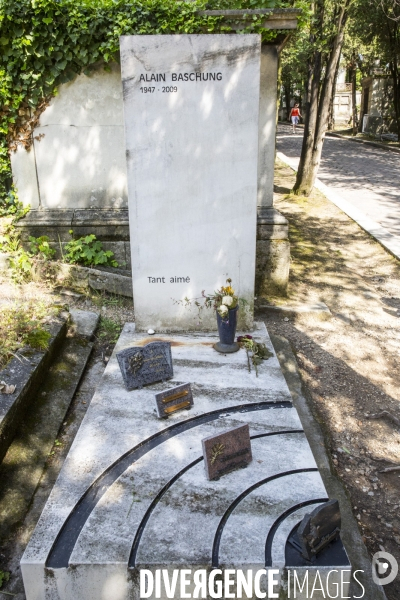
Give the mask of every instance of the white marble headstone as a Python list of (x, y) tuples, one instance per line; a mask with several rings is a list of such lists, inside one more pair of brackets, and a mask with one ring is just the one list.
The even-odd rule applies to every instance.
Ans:
[(121, 36), (121, 57), (124, 103), (133, 285), (136, 325), (139, 330), (187, 330), (216, 329), (215, 314), (210, 310), (204, 311), (199, 322), (196, 308), (190, 310), (172, 300), (200, 297), (202, 290), (213, 292), (230, 277), (235, 291), (248, 303), (239, 323), (241, 329), (251, 329), (253, 318), (256, 232), (258, 129), (261, 43), (258, 35), (168, 35), (164, 36)]

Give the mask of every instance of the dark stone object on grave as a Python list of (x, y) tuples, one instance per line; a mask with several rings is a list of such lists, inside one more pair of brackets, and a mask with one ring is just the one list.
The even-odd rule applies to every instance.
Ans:
[(161, 418), (165, 418), (178, 410), (185, 409), (190, 409), (193, 405), (193, 398), (190, 384), (183, 384), (159, 393), (155, 395), (158, 415)]
[(321, 550), (317, 555), (313, 555), (312, 561), (303, 557), (298, 535), (298, 528), (300, 524), (299, 522), (293, 529), (287, 540), (285, 547), (285, 564), (286, 568), (299, 568), (304, 567), (308, 568), (312, 565), (313, 568), (326, 567), (335, 568), (340, 567), (347, 568), (351, 567), (350, 563), (342, 542), (340, 535)]
[(215, 480), (228, 473), (239, 468), (246, 467), (252, 460), (251, 444), (248, 423), (228, 430), (221, 434), (209, 437), (202, 440), (204, 461), (207, 478), (210, 480)]
[(171, 346), (169, 342), (150, 342), (143, 347), (135, 347), (127, 348), (116, 354), (124, 382), (127, 390), (139, 389), (146, 385), (161, 381), (165, 381), (173, 377), (173, 368), (172, 361)]
[(237, 325), (238, 307), (233, 308), (235, 309), (228, 309), (228, 316), (224, 318), (216, 311), (218, 331), (220, 340), (212, 347), (219, 352), (224, 354), (237, 352), (240, 348), (239, 344), (235, 340), (235, 334)]
[(341, 518), (339, 504), (338, 500), (332, 499), (316, 508), (312, 513), (305, 515), (297, 531), (298, 538), (301, 548), (301, 552), (303, 557), (310, 561), (329, 544), (339, 536), (341, 527)]

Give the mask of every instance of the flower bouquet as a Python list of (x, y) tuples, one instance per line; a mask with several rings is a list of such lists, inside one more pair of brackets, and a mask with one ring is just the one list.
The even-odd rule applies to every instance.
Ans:
[(223, 286), (212, 294), (206, 294), (204, 289), (200, 298), (190, 299), (186, 297), (181, 301), (173, 301), (177, 303), (182, 303), (187, 307), (193, 304), (198, 308), (200, 318), (201, 311), (205, 308), (213, 308), (216, 312), (217, 322), (220, 341), (213, 346), (216, 351), (223, 353), (231, 353), (240, 350), (239, 344), (235, 341), (235, 337), (237, 322), (237, 315), (240, 303), (244, 302), (239, 299), (231, 285), (232, 281), (229, 277), (226, 281), (227, 286)]
[(213, 346), (216, 351), (223, 353), (233, 353), (240, 349), (239, 344), (235, 342), (235, 336), (237, 324), (237, 316), (239, 305), (239, 300), (234, 291), (231, 285), (231, 278), (226, 280), (227, 286), (223, 286), (213, 294), (207, 296), (203, 291), (203, 296), (205, 299), (205, 305), (209, 307), (213, 307), (216, 311), (218, 331), (220, 340)]
[(250, 359), (253, 364), (255, 369), (256, 375), (258, 378), (258, 365), (262, 363), (263, 360), (269, 360), (267, 359), (273, 356), (273, 355), (268, 349), (265, 344), (260, 342), (256, 342), (252, 336), (247, 334), (243, 336), (238, 336), (237, 341), (240, 347), (246, 350), (248, 365), (248, 369), (251, 373), (251, 366)]

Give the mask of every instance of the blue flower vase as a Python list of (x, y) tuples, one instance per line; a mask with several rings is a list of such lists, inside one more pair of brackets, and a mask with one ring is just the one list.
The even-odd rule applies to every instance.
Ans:
[(216, 311), (218, 330), (220, 340), (213, 346), (215, 350), (221, 353), (230, 353), (237, 352), (240, 348), (238, 343), (235, 341), (235, 337), (237, 324), (238, 306), (228, 310), (228, 315), (224, 318)]

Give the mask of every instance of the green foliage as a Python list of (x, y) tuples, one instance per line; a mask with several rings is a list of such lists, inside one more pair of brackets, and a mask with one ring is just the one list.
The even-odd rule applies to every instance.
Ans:
[(31, 278), (33, 263), (31, 259), (32, 255), (21, 248), (19, 235), (11, 224), (6, 230), (5, 234), (0, 236), (0, 251), (10, 254), (10, 265), (12, 272), (12, 278), (17, 282), (21, 283)]
[(5, 583), (9, 581), (10, 577), (10, 573), (2, 570), (0, 570), (0, 588), (2, 587), (3, 583)]
[(394, 118), (394, 123), (397, 127), (397, 132), (400, 134), (400, 0), (354, 0), (348, 26), (348, 35), (345, 42), (344, 55), (345, 59), (365, 77), (374, 74), (388, 76), (391, 80), (386, 79), (387, 92), (382, 99), (379, 110), (385, 121), (389, 121), (390, 112)]
[(287, 113), (287, 117), (289, 116), (290, 104), (291, 99), (295, 97), (298, 102), (304, 94), (308, 73), (308, 61), (312, 53), (310, 38), (309, 26), (298, 31), (290, 38), (281, 55), (281, 63), (280, 78), (285, 98)]
[[(211, 33), (230, 32), (230, 26), (220, 17), (202, 15), (199, 11), (207, 9), (240, 8), (244, 9), (301, 6), (305, 6), (307, 0), (196, 0), (189, 2), (178, 0), (54, 0), (0, 0), (0, 211), (8, 211), (13, 202), (7, 199), (11, 188), (11, 172), (8, 152), (15, 149), (18, 143), (29, 149), (32, 142), (32, 130), (37, 125), (39, 117), (60, 84), (70, 81), (83, 72), (89, 76), (92, 69), (103, 62), (106, 69), (108, 63), (119, 59), (119, 37), (123, 35)], [(242, 32), (260, 32), (265, 40), (273, 40), (278, 32), (263, 29), (262, 24), (266, 18), (253, 17)]]
[(250, 357), (255, 369), (256, 375), (258, 378), (258, 367), (262, 362), (263, 360), (267, 360), (274, 355), (269, 351), (269, 350), (264, 343), (259, 342), (255, 341), (252, 336), (247, 334), (248, 335), (240, 336), (236, 339), (240, 347), (245, 349), (247, 354), (248, 367), (249, 373), (251, 371)]
[(20, 246), (20, 242), (19, 237), (13, 228), (8, 228), (4, 235), (0, 235), (0, 252), (10, 253), (14, 253), (18, 252)]
[(35, 349), (41, 350), (45, 350), (48, 346), (49, 341), (52, 335), (47, 331), (41, 328), (37, 328), (26, 335), (26, 343), (31, 347)]
[(103, 307), (110, 307), (115, 309), (125, 307), (131, 307), (132, 301), (125, 297), (107, 292), (98, 290), (91, 290), (91, 299), (92, 303), (100, 309)]
[(114, 256), (113, 252), (104, 250), (101, 242), (97, 240), (94, 234), (89, 235), (75, 240), (71, 240), (65, 247), (65, 262), (82, 264), (86, 266), (94, 266), (98, 265), (118, 267), (118, 263), (111, 258)]
[(30, 254), (26, 252), (21, 248), (15, 255), (10, 257), (10, 265), (13, 272), (12, 276), (15, 281), (21, 283), (29, 279), (32, 271), (33, 265)]
[[(7, 216), (13, 216), (15, 222), (21, 218), (28, 212), (30, 208), (29, 206), (25, 207), (19, 201), (13, 185), (10, 190), (2, 197), (0, 188), (0, 217)], [(5, 172), (8, 162), (8, 153), (4, 151), (4, 153), (0, 146), (0, 184), (2, 180), (2, 172)], [(1, 133), (0, 135), (0, 144), (1, 142)]]
[(298, 3), (298, 6), (302, 8), (302, 13), (297, 30), (290, 38), (281, 55), (281, 82), (287, 107), (290, 99), (294, 98), (298, 101), (306, 98), (307, 81), (309, 76), (309, 69), (317, 53), (321, 56), (322, 72), (326, 69), (327, 64), (338, 29), (338, 18), (343, 4), (350, 6), (354, 0), (318, 0), (318, 2)]
[(121, 324), (107, 317), (102, 316), (100, 319), (99, 326), (97, 333), (97, 338), (103, 342), (115, 344), (122, 330)]
[(6, 234), (0, 236), (0, 250), (10, 254), (10, 264), (12, 271), (12, 276), (15, 281), (21, 283), (30, 279), (33, 271), (35, 256), (41, 260), (50, 260), (56, 252), (50, 248), (47, 236), (42, 236), (38, 238), (33, 237), (29, 237), (30, 253), (21, 247), (19, 236), (11, 225)]
[(51, 249), (49, 245), (49, 238), (46, 236), (42, 236), (37, 238), (30, 236), (29, 238), (30, 246), (30, 250), (32, 254), (38, 256), (43, 259), (47, 260), (52, 258), (55, 254), (55, 250)]
[(14, 356), (18, 349), (27, 346), (34, 348), (43, 350), (47, 348), (51, 335), (43, 326), (43, 320), (50, 315), (56, 315), (59, 309), (50, 306), (42, 302), (31, 302), (15, 303), (13, 306), (3, 307), (0, 313), (0, 369), (4, 368), (9, 360)]

